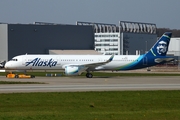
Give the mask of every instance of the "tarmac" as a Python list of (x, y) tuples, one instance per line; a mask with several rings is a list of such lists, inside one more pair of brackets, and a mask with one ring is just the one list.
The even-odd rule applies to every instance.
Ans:
[(88, 78), (80, 76), (62, 77), (38, 77), (31, 79), (18, 79), (20, 78), (9, 79), (4, 76), (0, 76), (0, 81), (10, 81), (31, 82), (41, 82), (45, 84), (0, 84), (0, 93), (11, 93), (42, 92), (70, 92), (91, 91), (125, 91), (130, 90), (128, 91), (141, 90), (180, 90), (180, 76), (148, 76), (130, 77), (126, 76), (120, 77), (122, 76), (114, 77), (98, 77)]

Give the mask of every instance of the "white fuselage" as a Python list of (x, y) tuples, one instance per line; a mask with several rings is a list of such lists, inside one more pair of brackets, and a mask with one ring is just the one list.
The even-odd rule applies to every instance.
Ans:
[[(5, 68), (8, 69), (17, 70), (15, 69), (22, 70), (56, 70), (65, 69), (66, 66), (73, 65), (81, 65), (83, 66), (87, 64), (92, 64), (92, 67), (95, 62), (95, 64), (107, 61), (111, 56), (109, 55), (22, 55), (14, 57), (12, 60), (11, 60), (6, 63)], [(133, 63), (139, 62), (140, 55), (116, 55), (118, 56), (114, 56), (113, 60), (110, 62), (106, 64), (98, 66), (97, 64), (93, 69), (94, 70), (115, 70), (122, 67), (127, 65)]]

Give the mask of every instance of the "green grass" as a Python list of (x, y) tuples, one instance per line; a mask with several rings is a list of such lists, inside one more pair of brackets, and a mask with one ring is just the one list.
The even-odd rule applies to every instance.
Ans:
[(18, 93), (4, 94), (0, 94), (0, 120), (173, 120), (180, 120), (180, 90), (177, 91), (120, 91), (112, 92), (114, 91), (108, 92), (68, 92), (60, 93), (62, 92), (52, 93)]
[(13, 81), (0, 81), (0, 84), (46, 84), (42, 82), (27, 82)]

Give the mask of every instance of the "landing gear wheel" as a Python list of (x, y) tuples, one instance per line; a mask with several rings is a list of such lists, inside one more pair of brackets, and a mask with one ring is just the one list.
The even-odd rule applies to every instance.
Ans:
[(15, 78), (19, 78), (19, 76), (17, 75), (15, 75)]
[(35, 78), (35, 76), (33, 75), (31, 75), (31, 78)]
[(92, 78), (94, 76), (90, 73), (87, 73), (86, 76), (88, 78)]

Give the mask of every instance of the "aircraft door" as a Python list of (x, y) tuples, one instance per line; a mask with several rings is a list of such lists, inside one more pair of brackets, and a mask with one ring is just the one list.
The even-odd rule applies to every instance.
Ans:
[(26, 56), (23, 56), (22, 59), (22, 65), (25, 65), (27, 61), (27, 60)]
[(58, 57), (56, 58), (57, 62), (57, 65), (61, 65), (61, 61), (60, 57)]
[(143, 65), (147, 65), (148, 61), (147, 57), (144, 57), (143, 60)]

